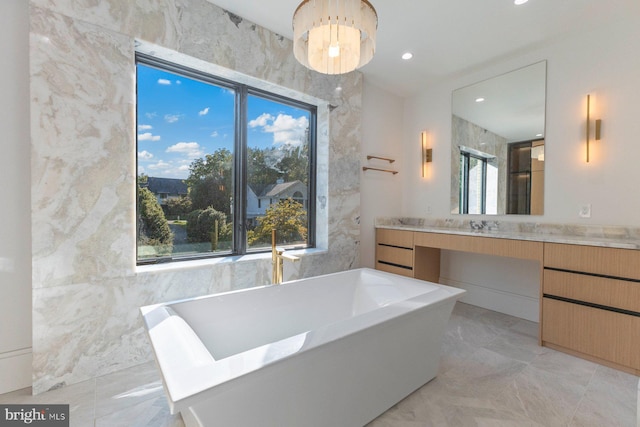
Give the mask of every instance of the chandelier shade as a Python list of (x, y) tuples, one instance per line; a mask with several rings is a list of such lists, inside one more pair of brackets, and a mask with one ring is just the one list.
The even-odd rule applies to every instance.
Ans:
[(309, 68), (324, 74), (342, 74), (350, 72), (365, 65), (373, 58), (375, 51), (377, 23), (377, 14), (373, 6), (366, 0), (304, 0), (297, 8), (293, 15), (294, 49), (294, 56), (300, 63)]

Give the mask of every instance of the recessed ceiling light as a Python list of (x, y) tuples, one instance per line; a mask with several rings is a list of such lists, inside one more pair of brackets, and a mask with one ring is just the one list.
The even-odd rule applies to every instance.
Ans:
[(409, 52), (407, 52), (403, 54), (402, 57), (403, 60), (408, 60), (412, 58), (413, 56), (413, 54)]
[(520, 5), (524, 4), (528, 2), (528, 0), (514, 0), (514, 4), (516, 5)]
[(475, 100), (476, 103), (480, 103), (485, 101), (485, 98), (481, 97), (477, 98)]

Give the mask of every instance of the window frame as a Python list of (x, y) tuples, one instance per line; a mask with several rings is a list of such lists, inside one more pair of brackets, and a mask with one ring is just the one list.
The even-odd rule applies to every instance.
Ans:
[(481, 161), (481, 199), (480, 214), (486, 214), (486, 198), (487, 176), (487, 166), (488, 158), (474, 154), (468, 151), (461, 151), (461, 161), (462, 183), (461, 200), (462, 214), (469, 214), (469, 197), (470, 165), (471, 158)]
[[(232, 175), (233, 181), (233, 192), (232, 215), (233, 224), (232, 251), (223, 253), (204, 253), (181, 256), (172, 255), (161, 257), (138, 259), (138, 236), (136, 231), (136, 265), (142, 265), (226, 257), (270, 252), (271, 248), (247, 249), (247, 241), (248, 221), (247, 217), (248, 175), (248, 129), (247, 100), (250, 95), (308, 111), (309, 115), (309, 144), (308, 204), (305, 208), (307, 212), (307, 245), (299, 245), (283, 246), (289, 249), (308, 249), (316, 247), (317, 141), (318, 106), (218, 76), (141, 52), (135, 51), (135, 68), (139, 64), (232, 90), (235, 94), (234, 110), (234, 134)], [(136, 72), (135, 79), (135, 130), (138, 125), (138, 78)], [(136, 131), (136, 183), (138, 175), (138, 135)], [(138, 189), (136, 184), (136, 219), (138, 210)]]

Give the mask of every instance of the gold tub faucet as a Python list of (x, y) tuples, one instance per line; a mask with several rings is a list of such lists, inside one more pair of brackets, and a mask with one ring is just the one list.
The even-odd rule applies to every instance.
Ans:
[(300, 260), (300, 258), (292, 255), (285, 254), (285, 249), (276, 247), (276, 231), (274, 228), (272, 231), (272, 284), (281, 284), (283, 280), (283, 260), (286, 259), (293, 262), (296, 262)]

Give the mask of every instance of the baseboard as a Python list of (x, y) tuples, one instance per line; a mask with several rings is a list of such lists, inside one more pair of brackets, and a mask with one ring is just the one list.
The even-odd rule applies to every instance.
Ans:
[(463, 289), (468, 292), (459, 300), (462, 302), (535, 322), (539, 322), (539, 299), (490, 288), (469, 283), (461, 282), (441, 277), (439, 283)]
[(2, 394), (21, 389), (31, 387), (32, 381), (32, 348), (27, 348), (9, 352), (0, 353), (0, 394)]

